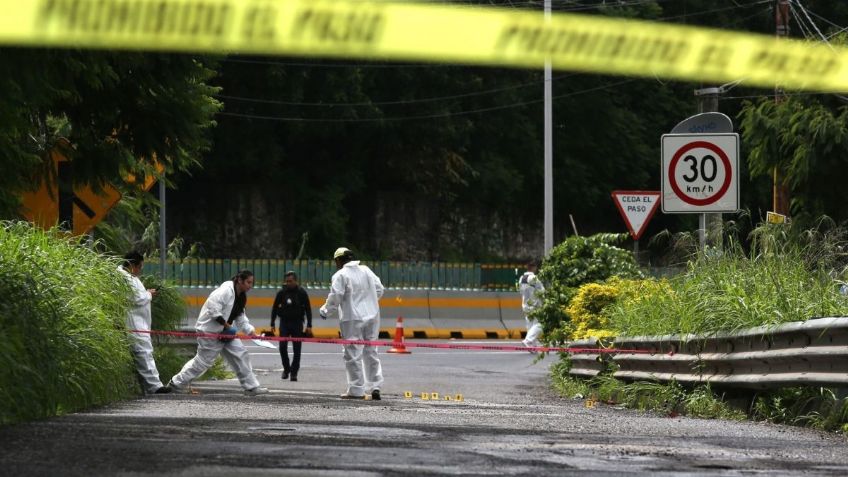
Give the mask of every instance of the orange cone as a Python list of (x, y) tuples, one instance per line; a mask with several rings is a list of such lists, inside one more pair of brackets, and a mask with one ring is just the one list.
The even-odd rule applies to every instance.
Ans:
[(403, 320), (402, 316), (397, 318), (395, 338), (394, 340), (393, 347), (386, 353), (405, 354), (411, 354), (411, 352), (406, 349), (404, 345)]

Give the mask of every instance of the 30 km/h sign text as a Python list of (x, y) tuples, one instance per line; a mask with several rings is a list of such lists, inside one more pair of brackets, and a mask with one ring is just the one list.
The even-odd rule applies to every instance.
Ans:
[(732, 212), (738, 209), (738, 180), (737, 176), (738, 146), (738, 134), (696, 135), (672, 135), (663, 135), (662, 141), (663, 157), (662, 169), (663, 195), (663, 212), (679, 213)]
[[(727, 155), (723, 150), (711, 142), (703, 141), (694, 141), (677, 150), (669, 167), (669, 181), (672, 188), (679, 198), (686, 203), (697, 206), (706, 206), (714, 203), (724, 196), (731, 182), (733, 168)], [(720, 163), (715, 157), (719, 157)]]

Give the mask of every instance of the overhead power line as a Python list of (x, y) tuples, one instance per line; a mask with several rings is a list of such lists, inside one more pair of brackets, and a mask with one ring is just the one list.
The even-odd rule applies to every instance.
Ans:
[(687, 18), (697, 16), (742, 8), (749, 8), (763, 4), (772, 2), (774, 0), (758, 0), (750, 3), (725, 7), (713, 9), (670, 16), (660, 17), (659, 20), (675, 20), (683, 18)]
[[(273, 116), (227, 112), (219, 112), (218, 115), (250, 119), (267, 120), (285, 122), (312, 122), (335, 123), (352, 123), (402, 121), (410, 120), (439, 119), (509, 109), (535, 104), (542, 103), (543, 99), (533, 100), (472, 110), (425, 115), (409, 116), (401, 116), (377, 118), (314, 118), (292, 117)], [(618, 82), (555, 96), (552, 99), (560, 99), (607, 89), (636, 81), (638, 79), (629, 79)]]
[[(450, 100), (478, 96), (493, 94), (501, 92), (514, 90), (544, 84), (544, 80), (542, 80), (504, 87), (453, 95), (404, 100), (357, 102), (304, 102), (269, 99), (247, 97), (222, 94), (215, 94), (217, 98), (239, 101), (263, 104), (271, 104), (291, 106), (324, 107), (347, 107), (370, 106), (396, 105), (417, 104)], [(580, 73), (572, 73), (554, 77), (554, 81), (578, 75)]]

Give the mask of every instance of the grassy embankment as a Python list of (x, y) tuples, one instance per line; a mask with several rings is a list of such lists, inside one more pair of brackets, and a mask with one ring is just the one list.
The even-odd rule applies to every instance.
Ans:
[[(0, 349), (0, 425), (59, 415), (138, 396), (141, 392), (133, 364), (125, 321), (129, 306), (130, 289), (125, 279), (116, 269), (122, 259), (98, 253), (76, 240), (55, 232), (46, 232), (25, 223), (0, 222), (0, 324), (4, 341)], [(178, 290), (145, 276), (146, 285), (161, 289), (151, 305), (155, 329), (176, 329), (186, 310)], [(165, 346), (154, 338), (157, 366), (165, 383), (194, 354), (194, 346), (176, 347)], [(203, 378), (229, 377), (220, 360)]]
[[(825, 233), (809, 230), (794, 236), (786, 227), (762, 227), (754, 232), (748, 249), (732, 242), (722, 251), (695, 255), (684, 274), (668, 280), (627, 280), (615, 279), (585, 285), (577, 291), (567, 310), (568, 320), (563, 323), (561, 333), (572, 338), (682, 334), (706, 335), (758, 326), (770, 326), (819, 317), (848, 315), (848, 297), (839, 292), (845, 272), (845, 244), (842, 231), (835, 230)], [(567, 376), (569, 361), (566, 357), (553, 370), (553, 383), (566, 396), (587, 396), (604, 401), (617, 402), (641, 409), (652, 409), (672, 414), (683, 413), (701, 417), (743, 418), (745, 413), (728, 406), (721, 396), (707, 386), (687, 389), (678, 384), (639, 383), (625, 384), (610, 377), (612, 370), (593, 380), (585, 381)], [(848, 430), (848, 402), (833, 389), (818, 387), (799, 387), (760, 393), (750, 396), (746, 410), (750, 417), (832, 430)]]

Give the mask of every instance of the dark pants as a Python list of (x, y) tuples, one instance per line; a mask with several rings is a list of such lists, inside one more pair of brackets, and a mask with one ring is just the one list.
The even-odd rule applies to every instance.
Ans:
[[(281, 341), (279, 348), (283, 367), (285, 372), (297, 375), (300, 365), (301, 350), (302, 342), (292, 342), (293, 354), (293, 359), (290, 364), (288, 353), (288, 341)], [(284, 321), (280, 324), (279, 337), (305, 337), (303, 329), (303, 321), (292, 322)]]

